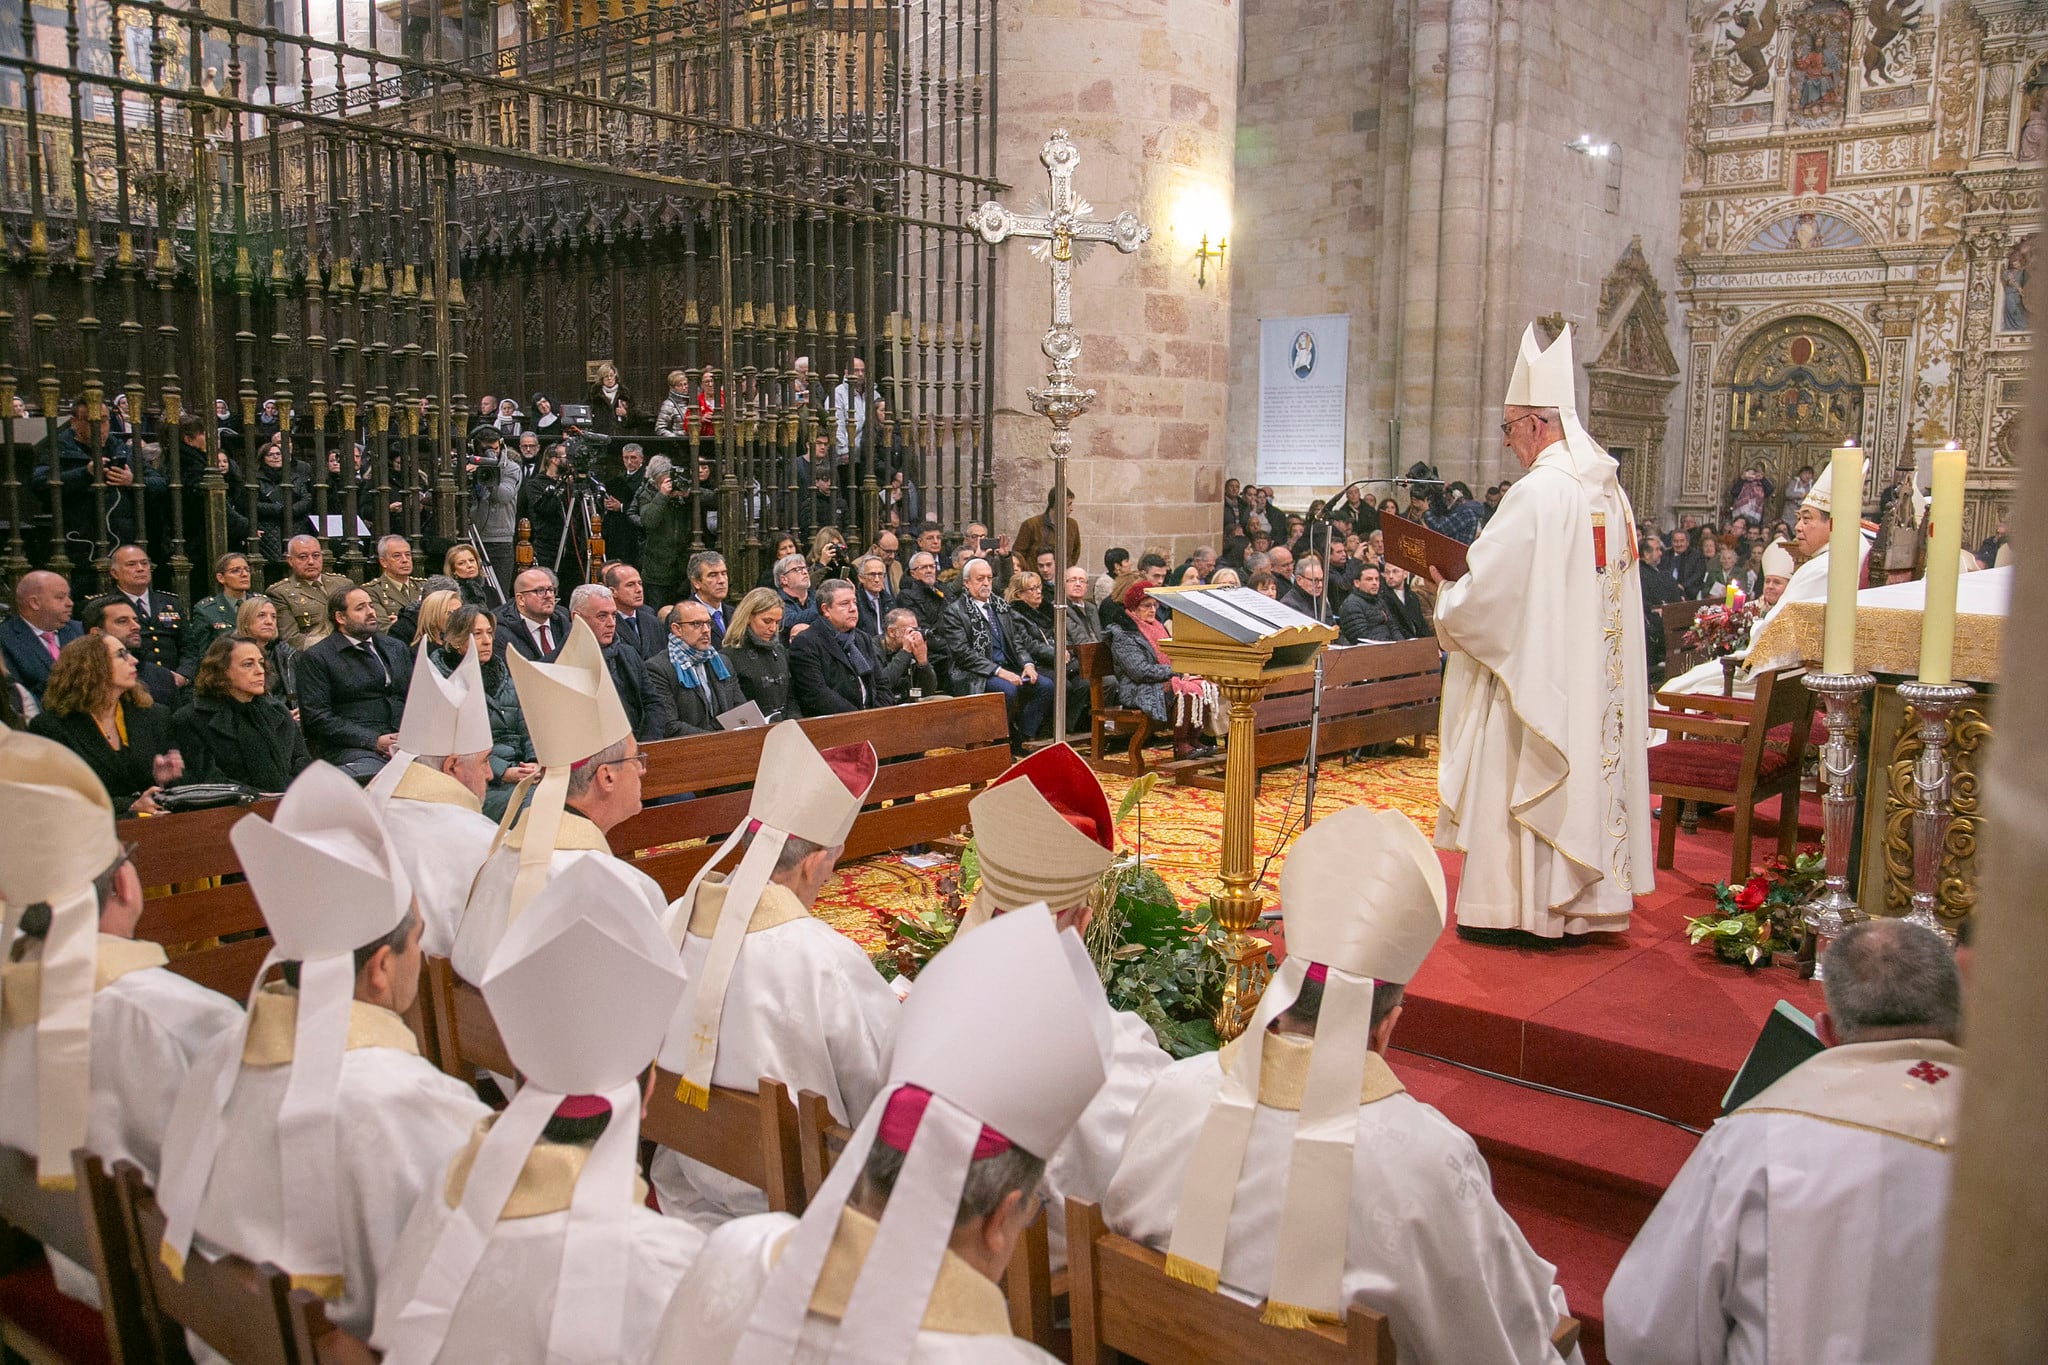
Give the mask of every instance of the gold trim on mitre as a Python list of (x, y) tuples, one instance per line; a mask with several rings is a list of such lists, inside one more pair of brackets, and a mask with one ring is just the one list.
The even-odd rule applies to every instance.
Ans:
[(1008, 910), (1043, 900), (1056, 914), (1084, 901), (1114, 859), (1114, 853), (1072, 826), (1029, 781), (1012, 781), (985, 789), (968, 803), (981, 879), (996, 908)]

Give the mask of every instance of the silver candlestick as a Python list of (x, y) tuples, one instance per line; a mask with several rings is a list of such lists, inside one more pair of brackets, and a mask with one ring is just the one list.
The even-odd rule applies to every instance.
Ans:
[(1950, 936), (1938, 915), (1940, 869), (1943, 847), (1951, 818), (1948, 796), (1953, 767), (1947, 748), (1950, 717), (1977, 694), (1968, 684), (1933, 684), (1921, 682), (1901, 682), (1897, 689), (1900, 699), (1914, 708), (1921, 747), (1912, 772), (1916, 800), (1913, 816), (1913, 890), (1906, 920)]
[(1824, 886), (1804, 907), (1804, 919), (1813, 949), (1813, 979), (1822, 979), (1821, 958), (1824, 949), (1847, 925), (1865, 917), (1849, 892), (1849, 861), (1856, 812), (1855, 775), (1857, 764), (1858, 715), (1861, 696), (1876, 686), (1874, 675), (1866, 672), (1846, 674), (1810, 674), (1804, 684), (1823, 699), (1828, 738), (1821, 751), (1821, 769), (1827, 785), (1823, 796)]

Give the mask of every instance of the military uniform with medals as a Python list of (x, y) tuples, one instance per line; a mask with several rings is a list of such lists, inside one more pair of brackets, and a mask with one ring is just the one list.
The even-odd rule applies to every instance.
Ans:
[(174, 593), (151, 589), (143, 600), (124, 593), (120, 594), (135, 606), (142, 637), (138, 653), (143, 661), (171, 669), (178, 668), (183, 633), (187, 617), (181, 598)]
[(327, 605), (329, 596), (334, 592), (354, 584), (344, 575), (325, 573), (315, 585), (291, 575), (268, 588), (268, 595), (279, 607), (279, 638), (296, 650), (302, 651), (330, 634), (333, 628)]
[(409, 577), (402, 580), (393, 578), (387, 574), (381, 574), (363, 585), (377, 610), (377, 628), (381, 631), (388, 631), (404, 609), (417, 603), (423, 594), (424, 578)]

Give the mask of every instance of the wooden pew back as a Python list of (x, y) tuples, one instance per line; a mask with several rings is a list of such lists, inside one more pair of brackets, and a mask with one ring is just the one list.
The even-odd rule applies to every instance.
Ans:
[(289, 1273), (269, 1264), (257, 1265), (235, 1255), (211, 1257), (194, 1247), (187, 1259), (182, 1280), (173, 1276), (157, 1253), (167, 1222), (140, 1170), (123, 1161), (114, 1172), (115, 1187), (131, 1241), (144, 1267), (142, 1286), (146, 1307), (156, 1319), (163, 1361), (180, 1359), (185, 1348), (179, 1329), (187, 1329), (237, 1365), (302, 1365), (370, 1358), (366, 1345), (354, 1350), (339, 1342), (322, 1349), (323, 1339), (341, 1331), (328, 1320), (322, 1301), (310, 1292), (291, 1288)]
[(1303, 1329), (1278, 1328), (1260, 1322), (1261, 1308), (1166, 1276), (1164, 1256), (1137, 1242), (1108, 1233), (1097, 1205), (1070, 1198), (1065, 1208), (1074, 1365), (1108, 1365), (1118, 1353), (1157, 1365), (1229, 1365), (1256, 1360), (1268, 1365), (1395, 1365), (1395, 1345), (1387, 1318), (1366, 1308), (1352, 1307), (1343, 1326), (1314, 1325)]
[(43, 1188), (37, 1180), (37, 1164), (33, 1155), (8, 1147), (0, 1147), (0, 1221), (87, 1268), (92, 1264), (90, 1233), (87, 1224), (87, 1210), (76, 1191)]
[(1113, 705), (1109, 700), (1109, 686), (1115, 675), (1111, 645), (1106, 639), (1076, 645), (1079, 674), (1089, 682), (1091, 715), (1090, 760), (1097, 769), (1132, 777), (1142, 776), (1145, 771), (1144, 747), (1152, 732), (1151, 716), (1141, 710)]
[[(975, 697), (934, 699), (908, 706), (803, 720), (802, 728), (821, 749), (867, 740), (882, 763), (865, 808), (849, 834), (842, 858), (854, 859), (948, 836), (967, 823), (967, 801), (1009, 766), (1007, 715), (1000, 693)], [(723, 838), (745, 820), (767, 730), (758, 728), (655, 742), (643, 748), (649, 759), (642, 794), (649, 800), (694, 793), (676, 803), (647, 807), (609, 832), (612, 850), (652, 877), (670, 897), (680, 895)]]
[[(228, 838), (230, 827), (252, 812), (269, 819), (278, 803), (268, 802), (162, 816), (123, 819), (119, 825), (119, 838), (135, 847), (134, 865), (144, 888), (173, 888), (146, 900), (134, 937), (163, 944), (170, 953), (169, 969), (232, 998), (244, 999), (272, 942)], [(230, 876), (236, 881), (204, 885)]]

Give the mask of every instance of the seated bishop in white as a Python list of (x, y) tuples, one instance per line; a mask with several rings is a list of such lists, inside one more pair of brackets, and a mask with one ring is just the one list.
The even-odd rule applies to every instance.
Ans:
[[(69, 749), (28, 733), (0, 730), (0, 828), (10, 831), (9, 852), (0, 861), (0, 898), (9, 908), (14, 940), (0, 943), (5, 983), (0, 992), (0, 1144), (36, 1157), (39, 1182), (54, 1189), (72, 1185), (72, 1151), (82, 1145), (107, 1162), (133, 1161), (153, 1182), (158, 1175), (161, 1139), (185, 1075), (205, 1044), (243, 1018), (239, 1004), (168, 970), (162, 947), (132, 937), (144, 903), (139, 878), (118, 839), (111, 800), (96, 775)], [(52, 1253), (52, 1269), (64, 1293), (97, 1304), (98, 1284), (92, 1272)]]
[(999, 1279), (1023, 1230), (1037, 1214), (1045, 1155), (1057, 1149), (1104, 1079), (1103, 1057), (1088, 1015), (1101, 982), (1063, 948), (1047, 911), (1039, 907), (1020, 910), (953, 941), (925, 968), (904, 1007), (884, 1094), (872, 1107), (801, 1220), (773, 1213), (733, 1220), (714, 1233), (668, 1307), (654, 1358), (663, 1365), (717, 1365), (737, 1358), (856, 1359), (934, 1365), (1051, 1361), (1053, 1357), (1012, 1335)]
[[(560, 654), (550, 663), (533, 663), (515, 652), (509, 655), (511, 673), (541, 768), (523, 810), (516, 791), (507, 811), (519, 808), (517, 820), (475, 877), (450, 955), (455, 974), (474, 985), (479, 982), (501, 937), (554, 872), (585, 858), (614, 859), (605, 835), (641, 809), (641, 772), (645, 762), (599, 646), (587, 623), (578, 617)], [(623, 868), (651, 915), (667, 931), (672, 917), (669, 903), (654, 880), (636, 868)]]
[(387, 1365), (488, 1361), (496, 1365), (637, 1365), (646, 1359), (667, 1301), (704, 1241), (697, 1229), (649, 1210), (635, 1167), (643, 1074), (660, 1043), (686, 978), (672, 946), (636, 903), (636, 892), (617, 865), (587, 859), (555, 875), (503, 941), (480, 988), (524, 1082), (505, 1112), (480, 1122), (443, 1177), (421, 1197), (380, 1276), (374, 1340)]
[[(1097, 776), (1072, 748), (1063, 744), (1043, 748), (1017, 763), (969, 804), (982, 883), (962, 925), (962, 933), (1009, 909), (1042, 903), (1053, 908), (1063, 947), (1080, 963), (1090, 961), (1082, 940), (1092, 917), (1094, 893), (1114, 859), (1114, 815)], [(1048, 1163), (1044, 1184), (1053, 1210), (1061, 1210), (1069, 1197), (1100, 1204), (1123, 1151), (1126, 1135), (1141, 1100), (1170, 1060), (1150, 1027), (1132, 1011), (1114, 1011), (1098, 991), (1090, 995), (1091, 1021), (1108, 1057), (1106, 1081)], [(1048, 1227), (1052, 1269), (1066, 1265), (1065, 1219), (1055, 1215)]]
[[(680, 953), (689, 981), (661, 1052), (661, 1066), (682, 1078), (679, 1098), (702, 1107), (712, 1085), (753, 1091), (764, 1077), (823, 1096), (835, 1122), (852, 1127), (864, 1116), (882, 1085), (900, 1006), (892, 990), (853, 941), (810, 915), (811, 904), (834, 871), (839, 853), (874, 779), (878, 759), (866, 743), (819, 752), (795, 722), (782, 722), (767, 734), (747, 818), (676, 902), (676, 922), (686, 926)], [(662, 1211), (709, 1231), (735, 1216), (767, 1211), (761, 1191), (665, 1148), (656, 1150), (650, 1173)]]
[[(243, 1028), (231, 1029), (206, 1046), (185, 1080), (165, 1138), (158, 1196), (168, 1224), (158, 1255), (179, 1275), (192, 1248), (227, 1251), (288, 1270), (294, 1285), (320, 1294), (336, 1324), (360, 1336), (370, 1333), (378, 1274), (421, 1192), (438, 1186), (445, 1163), (487, 1111), (468, 1088), (425, 1061), (401, 1015), (417, 997), (420, 923), (406, 877), (364, 792), (337, 769), (315, 762), (291, 784), (270, 821), (248, 814), (229, 833), (275, 944), (256, 980), (279, 964), (284, 980), (260, 985)], [(194, 1342), (196, 1356), (220, 1359)]]
[(1288, 951), (1246, 1033), (1219, 1053), (1177, 1061), (1157, 1080), (1138, 1111), (1103, 1210), (1109, 1228), (1167, 1253), (1167, 1274), (1264, 1307), (1263, 1319), (1283, 1327), (1336, 1322), (1355, 1304), (1387, 1315), (1400, 1359), (1468, 1365), (1556, 1360), (1550, 1341), (1567, 1307), (1552, 1266), (1536, 1254), (1492, 1194), (1487, 1167), (1470, 1138), (1406, 1091), (1384, 1060), (1403, 988), (1443, 928), (1445, 889), (1440, 865), (1424, 837), (1399, 812), (1353, 808), (1320, 821), (1297, 839), (1283, 867), (1279, 894), (1287, 917)]
[(477, 873), (495, 845), (497, 826), (481, 813), (490, 778), (491, 733), (488, 706), (474, 642), (458, 666), (444, 677), (435, 663), (430, 643), (423, 637), (415, 660), (396, 751), (366, 789), (379, 810), (388, 836), (409, 877), (422, 921), (422, 951), (431, 956), (447, 958)]
[(1897, 920), (1871, 920), (1848, 927), (1822, 958), (1827, 1011), (1818, 1020), (1826, 1048), (1714, 1125), (1690, 1157), (1618, 1266), (1605, 1295), (1605, 1348), (1613, 1365), (1763, 1365), (1772, 1361), (1823, 1365), (1923, 1365), (1932, 1358), (1935, 1299), (1965, 1067), (1959, 1048), (1960, 984), (1951, 950), (1931, 931)]

